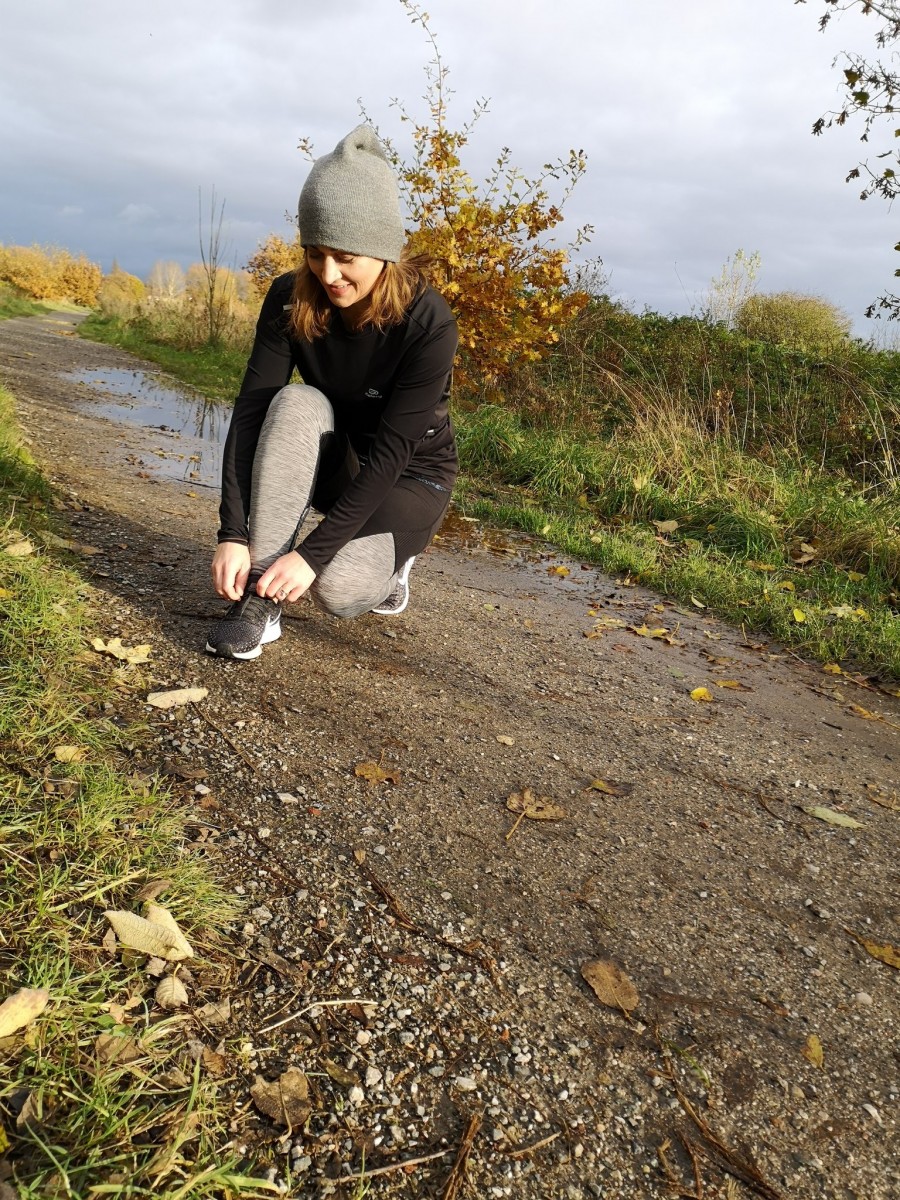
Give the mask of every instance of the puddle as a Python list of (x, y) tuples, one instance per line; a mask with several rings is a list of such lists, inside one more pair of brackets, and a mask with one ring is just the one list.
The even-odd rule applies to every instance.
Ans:
[[(142, 427), (151, 438), (150, 447), (129, 455), (127, 461), (150, 474), (201, 485), (218, 487), (220, 480), (221, 453), (231, 413), (230, 407), (185, 390), (177, 389), (162, 383), (159, 378), (140, 370), (95, 368), (70, 373), (64, 377), (91, 390), (83, 399), (93, 412), (116, 422)], [(111, 403), (96, 398), (97, 393), (115, 398)], [(160, 438), (154, 445), (153, 434)]]

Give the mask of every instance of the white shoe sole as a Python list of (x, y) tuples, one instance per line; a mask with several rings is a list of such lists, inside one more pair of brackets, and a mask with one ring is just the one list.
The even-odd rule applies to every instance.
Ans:
[(231, 654), (221, 654), (219, 650), (208, 642), (205, 648), (206, 652), (220, 657), (246, 661), (258, 658), (262, 651), (262, 646), (270, 643), (280, 638), (281, 634), (281, 625), (280, 618), (274, 622), (268, 622), (260, 641), (253, 649), (245, 652), (235, 652)]

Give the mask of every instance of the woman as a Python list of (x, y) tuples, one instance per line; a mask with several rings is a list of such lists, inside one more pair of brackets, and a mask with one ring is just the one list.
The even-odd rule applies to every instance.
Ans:
[[(263, 645), (280, 637), (281, 606), (309, 591), (321, 607), (338, 616), (402, 612), (409, 598), (408, 578), (414, 557), (427, 546), (444, 517), (459, 464), (447, 405), (457, 338), (456, 323), (446, 302), (427, 284), (421, 261), (406, 255), (396, 181), (374, 130), (363, 124), (314, 164), (299, 196), (299, 228), (306, 259), (296, 272), (275, 279), (263, 304), (253, 347), (224, 448), (220, 530), (211, 572), (217, 594), (234, 602), (208, 636), (206, 651), (236, 660), (257, 658)], [(301, 527), (311, 507), (325, 516), (300, 542)], [(288, 384), (295, 367), (304, 383)]]

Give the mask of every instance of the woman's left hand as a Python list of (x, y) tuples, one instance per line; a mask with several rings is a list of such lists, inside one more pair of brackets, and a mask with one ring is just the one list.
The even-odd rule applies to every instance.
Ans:
[(259, 595), (281, 602), (296, 601), (308, 590), (316, 577), (316, 573), (300, 555), (292, 551), (276, 560), (259, 579), (256, 589)]

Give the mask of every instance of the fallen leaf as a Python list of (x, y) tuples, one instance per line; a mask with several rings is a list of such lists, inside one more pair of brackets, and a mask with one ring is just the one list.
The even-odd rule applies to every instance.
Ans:
[(847, 707), (848, 711), (862, 719), (878, 721), (883, 719), (881, 714), (874, 713), (855, 703), (850, 703)]
[(848, 570), (847, 573), (848, 579), (853, 582), (859, 582), (866, 578), (864, 574), (854, 570)]
[(531, 788), (526, 788), (520, 793), (513, 793), (506, 799), (506, 806), (510, 811), (521, 814), (530, 819), (539, 820), (560, 820), (566, 817), (566, 811), (552, 801), (550, 797), (536, 797)]
[(64, 763), (79, 762), (84, 760), (87, 754), (86, 748), (68, 745), (61, 745), (54, 748), (54, 756), (57, 761)]
[(277, 1124), (294, 1128), (302, 1126), (310, 1115), (312, 1108), (309, 1098), (308, 1082), (306, 1076), (297, 1067), (290, 1067), (277, 1080), (269, 1082), (257, 1075), (255, 1085), (250, 1089), (250, 1093), (257, 1108)]
[(794, 583), (788, 580), (783, 580), (776, 585), (776, 590), (782, 591), (793, 592), (795, 591), (795, 587)]
[(207, 1025), (219, 1025), (228, 1023), (231, 1018), (231, 1009), (229, 997), (225, 996), (221, 1001), (207, 1003), (196, 1010), (196, 1016)]
[(582, 976), (592, 989), (600, 1002), (609, 1007), (630, 1013), (639, 1004), (639, 997), (636, 988), (625, 972), (615, 963), (610, 960), (594, 960), (583, 963), (581, 967)]
[(847, 931), (867, 952), (872, 957), (896, 969), (900, 969), (900, 949), (888, 943), (879, 943), (863, 937), (848, 929)]
[(0, 587), (0, 599), (5, 599), (10, 598), (14, 594), (11, 590), (4, 587)]
[(162, 978), (156, 988), (154, 994), (157, 1002), (163, 1009), (174, 1010), (183, 1006), (188, 1003), (188, 995), (186, 989), (177, 976), (167, 975)]
[(119, 941), (125, 946), (144, 954), (161, 958), (171, 961), (180, 961), (194, 956), (192, 948), (176, 925), (175, 930), (129, 911), (106, 911), (105, 915), (117, 934)]
[(693, 689), (690, 693), (690, 698), (697, 702), (709, 703), (713, 701), (713, 697), (711, 693), (706, 687), (701, 686)]
[(819, 1038), (816, 1034), (809, 1034), (802, 1051), (803, 1054), (812, 1065), (820, 1069), (824, 1067), (824, 1054), (822, 1044)]
[(699, 609), (706, 609), (707, 605), (695, 597), (696, 596), (691, 595), (690, 600), (693, 605)]
[(24, 557), (33, 553), (35, 548), (33, 544), (27, 540), (16, 542), (4, 547), (3, 551), (7, 556), (14, 557)]
[(662, 627), (650, 628), (644, 622), (640, 626), (633, 625), (628, 627), (631, 631), (640, 636), (656, 639), (665, 639), (669, 632), (667, 628)]
[(679, 522), (675, 519), (670, 519), (658, 521), (653, 519), (652, 523), (656, 528), (659, 534), (663, 535), (675, 532), (679, 527)]
[(360, 1078), (357, 1073), (344, 1067), (339, 1063), (329, 1058), (325, 1058), (322, 1064), (330, 1078), (340, 1085), (345, 1087), (358, 1086), (360, 1083)]
[(137, 1041), (131, 1034), (111, 1032), (101, 1033), (96, 1039), (94, 1045), (94, 1051), (101, 1062), (110, 1063), (126, 1064), (134, 1061), (144, 1056), (144, 1052), (140, 1047)]
[(733, 690), (748, 691), (752, 691), (752, 689), (738, 680), (725, 679), (727, 680), (718, 680), (714, 681), (717, 687)]
[(749, 567), (756, 570), (766, 572), (773, 572), (777, 569), (775, 566), (762, 562), (754, 560), (748, 560), (746, 564)]
[(806, 615), (803, 611), (798, 608), (794, 608), (792, 613), (794, 620), (798, 623), (803, 623), (807, 620)]
[(624, 796), (630, 794), (633, 790), (633, 785), (628, 783), (619, 783), (612, 781), (606, 781), (600, 778), (595, 778), (588, 786), (585, 790), (594, 790), (610, 796)]
[(822, 668), (823, 672), (838, 675), (844, 674), (842, 668), (836, 663), (825, 663)]
[(104, 642), (102, 638), (93, 638), (91, 644), (96, 651), (110, 655), (119, 660), (133, 664), (148, 663), (151, 650), (150, 644), (142, 644), (131, 648), (123, 646), (121, 638), (117, 637)]
[(208, 689), (200, 687), (196, 687), (151, 693), (147, 696), (147, 703), (159, 709), (168, 709), (185, 705), (189, 703), (202, 701), (208, 694)]
[(205, 1068), (212, 1077), (218, 1078), (225, 1074), (227, 1067), (227, 1060), (224, 1055), (205, 1046), (204, 1045), (201, 1056), (201, 1059)]
[(561, 577), (565, 577), (569, 575), (571, 571), (567, 567), (560, 565), (560, 566), (547, 567), (547, 574), (552, 576)]
[(856, 829), (863, 827), (861, 823), (844, 813), (829, 808), (818, 806), (804, 808), (807, 813), (824, 822), (837, 826)]
[(28, 1025), (44, 1011), (50, 999), (50, 992), (45, 989), (32, 989), (22, 988), (6, 999), (0, 1006), (0, 1039), (7, 1037)]
[(172, 879), (158, 879), (160, 880), (151, 881), (146, 884), (136, 893), (135, 898), (138, 901), (153, 901), (172, 886)]
[(355, 776), (365, 779), (371, 784), (389, 782), (395, 786), (400, 783), (400, 774), (398, 770), (385, 770), (380, 764), (373, 762), (363, 762), (356, 766), (354, 772)]
[(514, 738), (508, 735), (496, 735), (496, 741), (503, 745), (510, 746), (514, 746)]

